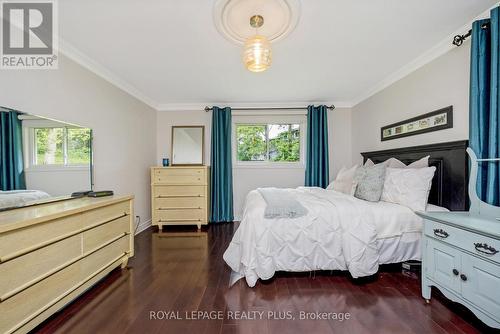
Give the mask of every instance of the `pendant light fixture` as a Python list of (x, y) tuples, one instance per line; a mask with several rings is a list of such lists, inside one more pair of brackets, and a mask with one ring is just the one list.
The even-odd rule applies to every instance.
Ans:
[(264, 18), (260, 15), (253, 15), (250, 19), (250, 26), (256, 29), (256, 34), (253, 36), (247, 39), (244, 45), (243, 56), (243, 61), (246, 68), (252, 72), (263, 72), (271, 65), (272, 57), (271, 45), (266, 37), (258, 34), (258, 30), (264, 23)]

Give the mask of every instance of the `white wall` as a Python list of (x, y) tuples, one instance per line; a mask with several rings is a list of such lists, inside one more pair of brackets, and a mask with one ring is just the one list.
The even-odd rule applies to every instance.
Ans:
[(90, 168), (78, 167), (56, 168), (50, 167), (52, 168), (33, 168), (25, 170), (26, 185), (27, 189), (34, 189), (43, 191), (52, 196), (66, 196), (76, 191), (90, 190)]
[(155, 163), (156, 155), (156, 139), (155, 132), (156, 112), (151, 108), (60, 54), (58, 70), (16, 70), (2, 71), (0, 78), (0, 105), (29, 113), (76, 124), (93, 129), (94, 143), (95, 189), (110, 189), (119, 194), (134, 194), (136, 198), (136, 214), (141, 216), (143, 222), (150, 219), (150, 186), (149, 167)]
[[(414, 72), (373, 96), (355, 106), (352, 111), (352, 143), (353, 161), (358, 163), (362, 160), (360, 152), (428, 144), (434, 143), (468, 139), (469, 95), (470, 51), (470, 40), (463, 45), (454, 49)], [(453, 112), (454, 124), (453, 128), (424, 134), (381, 142), (380, 137), (380, 128), (384, 126), (442, 108), (453, 104)]]
[[(296, 187), (304, 184), (304, 168), (253, 168), (235, 167), (233, 171), (234, 205), (235, 219), (239, 220), (246, 195), (250, 190), (265, 186), (286, 187)], [(172, 111), (158, 112), (157, 117), (157, 164), (161, 166), (161, 159), (165, 157), (171, 157), (171, 126), (176, 125), (205, 125), (205, 164), (210, 165), (211, 113), (201, 111), (182, 111), (176, 112)], [(342, 166), (351, 164), (351, 109), (336, 109), (329, 112), (329, 139), (330, 169), (330, 179), (334, 178), (337, 172)]]

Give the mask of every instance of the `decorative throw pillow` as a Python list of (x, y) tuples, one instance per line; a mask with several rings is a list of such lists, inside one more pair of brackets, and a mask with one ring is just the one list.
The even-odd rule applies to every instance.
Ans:
[(357, 169), (354, 180), (357, 184), (356, 190), (354, 196), (361, 199), (373, 202), (378, 202), (380, 199), (382, 194), (384, 183), (386, 168), (385, 164), (378, 164), (371, 167), (364, 166)]
[(417, 168), (416, 169), (408, 168), (387, 168), (385, 178), (381, 200), (384, 201), (399, 204), (407, 207), (415, 211), (425, 211), (432, 183), (432, 179), (435, 173), (436, 167)]

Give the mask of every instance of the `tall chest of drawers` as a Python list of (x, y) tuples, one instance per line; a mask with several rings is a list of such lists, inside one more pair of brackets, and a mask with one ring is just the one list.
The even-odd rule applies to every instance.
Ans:
[(163, 226), (172, 225), (197, 225), (199, 230), (204, 225), (208, 224), (209, 204), (209, 168), (206, 166), (177, 166), (173, 167), (151, 167), (152, 219), (152, 224), (158, 226), (161, 231)]
[(480, 319), (489, 326), (500, 329), (500, 223), (497, 219), (484, 217), (467, 212), (426, 212), (417, 214), (424, 218), (422, 284), (422, 296), (429, 302), (431, 295), (431, 286), (437, 287), (446, 297), (467, 307)]
[(117, 267), (125, 267), (129, 257), (134, 255), (133, 224), (133, 200), (131, 196), (100, 198), (86, 198), (74, 199), (17, 209), (0, 213), (0, 333), (27, 333), (43, 321), (69, 303)]

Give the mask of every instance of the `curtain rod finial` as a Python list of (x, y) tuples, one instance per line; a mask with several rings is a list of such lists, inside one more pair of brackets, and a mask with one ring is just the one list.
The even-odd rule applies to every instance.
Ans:
[(208, 112), (212, 109), (208, 106), (207, 106), (204, 108), (205, 112)]

